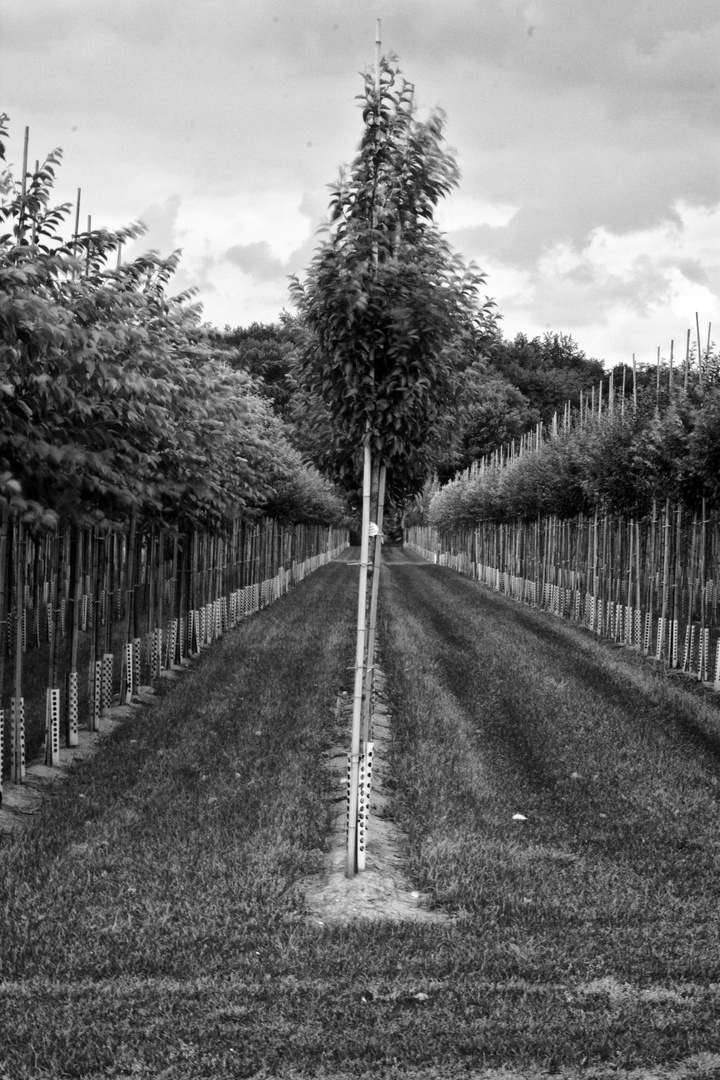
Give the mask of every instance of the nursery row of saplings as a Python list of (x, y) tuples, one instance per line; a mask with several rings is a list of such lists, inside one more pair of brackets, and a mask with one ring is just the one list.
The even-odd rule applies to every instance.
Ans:
[(634, 648), (674, 669), (683, 670), (720, 691), (720, 513), (689, 510), (681, 501), (656, 501), (646, 519), (630, 519), (597, 511), (565, 519), (555, 515), (528, 520), (502, 521), (486, 520), (454, 529), (439, 529), (432, 526), (412, 526), (406, 533), (406, 542), (426, 558), (468, 574), (521, 601), (541, 606), (557, 615), (575, 620), (602, 636)]
[(58, 762), (60, 747), (77, 745), (81, 726), (95, 731), (112, 704), (131, 702), (140, 688), (196, 654), (245, 616), (270, 603), (348, 544), (346, 529), (317, 525), (283, 525), (267, 518), (251, 522), (238, 518), (225, 535), (194, 528), (173, 531), (134, 517), (125, 528), (73, 526), (53, 532), (32, 530), (18, 517), (12, 518), (5, 512), (0, 530), (0, 759), (6, 761), (5, 774), (20, 783), (25, 775), (26, 759), (43, 750), (46, 764)]

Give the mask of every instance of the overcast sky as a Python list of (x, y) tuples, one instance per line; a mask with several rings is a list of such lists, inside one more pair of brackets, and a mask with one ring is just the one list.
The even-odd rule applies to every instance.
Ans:
[(498, 302), (506, 335), (570, 332), (587, 353), (610, 362), (654, 359), (658, 345), (684, 354), (686, 332), (698, 313), (704, 339), (710, 321), (720, 333), (720, 3), (716, 0), (152, 0), (2, 0), (0, 7), (0, 110), (11, 115), (10, 161), (21, 163), (23, 129), (29, 125), (31, 162), (58, 145), (65, 150), (57, 201), (71, 201), (82, 187), (82, 221), (114, 228), (141, 218), (149, 230), (140, 247), (184, 251), (176, 289), (198, 285), (206, 319), (219, 326), (274, 321), (288, 303), (287, 276), (308, 266), (338, 167), (351, 159), (361, 133), (360, 72), (374, 62), (375, 18), (382, 18), (383, 48), (396, 53), (421, 107), (441, 105), (447, 113), (447, 133), (462, 168), (461, 185), (437, 216), (456, 250), (487, 272), (487, 293)]

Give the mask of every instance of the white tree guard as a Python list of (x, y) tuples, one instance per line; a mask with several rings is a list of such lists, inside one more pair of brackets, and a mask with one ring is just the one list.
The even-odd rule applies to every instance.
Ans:
[(100, 715), (105, 717), (109, 712), (111, 705), (113, 677), (114, 656), (111, 652), (103, 654), (102, 681)]
[(368, 742), (360, 761), (358, 795), (358, 840), (357, 865), (358, 871), (364, 870), (366, 865), (366, 852), (367, 838), (369, 826), (373, 752), (374, 748), (373, 742)]
[(66, 676), (66, 700), (67, 720), (68, 746), (73, 747), (79, 745), (79, 709), (78, 686), (78, 678), (77, 671), (69, 671)]
[(46, 694), (46, 747), (45, 764), (49, 766), (58, 766), (60, 759), (60, 691), (56, 688), (48, 688)]
[(11, 777), (14, 783), (21, 783), (25, 776), (25, 733), (24, 698), (11, 698)]
[(133, 638), (133, 668), (132, 693), (136, 694), (141, 681), (142, 667), (142, 660), (141, 637)]

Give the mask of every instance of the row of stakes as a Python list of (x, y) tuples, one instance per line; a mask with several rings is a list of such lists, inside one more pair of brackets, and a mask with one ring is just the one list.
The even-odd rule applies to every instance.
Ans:
[[(480, 581), (518, 600), (537, 604), (541, 595), (544, 607), (558, 615), (566, 615), (602, 635), (640, 649), (658, 661), (667, 656), (673, 666), (687, 673), (695, 671), (700, 681), (711, 682), (715, 691), (720, 692), (720, 639), (712, 663), (709, 628), (694, 624), (686, 626), (682, 647), (679, 620), (657, 617), (657, 632), (653, 635), (653, 621), (649, 611), (644, 612), (632, 605), (625, 605), (574, 589), (547, 583), (542, 588), (536, 581), (504, 572), (492, 566), (473, 564), (470, 570)], [(452, 565), (461, 558), (411, 545), (428, 560), (460, 569), (468, 568)]]
[[(166, 646), (163, 651), (163, 627), (158, 627), (145, 636), (145, 653), (151, 678), (159, 678), (163, 668), (168, 669), (182, 660), (181, 642), (186, 642), (186, 654), (195, 655), (243, 618), (276, 599), (282, 591), (283, 582), (272, 580), (247, 586), (189, 613), (189, 619), (172, 619)], [(89, 729), (97, 732), (100, 719), (108, 714), (112, 704), (114, 653), (107, 653), (89, 666), (89, 696), (92, 706)], [(24, 697), (12, 697), (10, 712), (11, 748), (11, 781), (21, 784), (26, 773)], [(59, 688), (48, 688), (46, 692), (45, 765), (56, 766), (60, 761), (61, 693)], [(136, 638), (123, 645), (120, 701), (131, 701), (139, 686), (142, 658), (142, 638)], [(65, 697), (65, 727), (68, 748), (79, 745), (78, 671), (69, 671), (66, 676)], [(3, 740), (0, 736), (0, 795), (3, 763)], [(0, 708), (0, 734), (4, 730), (5, 710)], [(52, 634), (52, 618), (47, 623)]]

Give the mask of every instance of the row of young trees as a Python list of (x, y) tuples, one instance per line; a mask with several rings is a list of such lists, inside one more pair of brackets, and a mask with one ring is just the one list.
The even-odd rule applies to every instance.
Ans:
[(514, 446), (482, 460), (445, 485), (428, 484), (423, 497), (408, 517), (408, 524), (424, 522), (446, 530), (486, 520), (528, 520), (555, 515), (564, 519), (598, 511), (636, 519), (647, 517), (656, 503), (669, 499), (682, 502), (689, 511), (720, 511), (720, 385), (706, 380), (701, 387), (696, 377), (685, 390), (682, 386), (664, 389), (659, 399), (655, 388), (640, 390), (635, 401), (619, 399), (612, 410), (566, 414), (558, 429), (551, 426), (543, 439), (533, 433)]
[[(12, 510), (35, 522), (125, 520), (131, 512), (168, 524), (184, 522), (222, 531), (240, 514), (255, 516), (270, 510), (294, 520), (337, 520), (344, 514), (343, 502), (293, 448), (286, 428), (263, 394), (260, 379), (228, 365), (188, 292), (175, 297), (168, 293), (180, 253), (162, 259), (155, 251), (124, 263), (119, 255), (123, 246), (143, 233), (140, 224), (113, 231), (98, 229), (61, 235), (71, 207), (50, 204), (60, 150), (29, 172), (25, 163), (17, 180), (7, 167), (1, 176), (0, 237), (0, 494)], [(0, 143), (7, 137), (7, 116), (0, 121)]]
[[(25, 153), (19, 179), (6, 167), (0, 176), (0, 793), (4, 759), (16, 781), (22, 782), (26, 747), (34, 753), (44, 733), (47, 764), (56, 764), (62, 736), (69, 747), (77, 742), (79, 722), (93, 728), (118, 691), (121, 700), (131, 700), (141, 678), (150, 678), (194, 652), (243, 615), (267, 602), (346, 544), (346, 502), (293, 445), (288, 426), (274, 408), (261, 375), (231, 367), (189, 294), (168, 294), (179, 253), (163, 259), (155, 252), (124, 262), (121, 249), (143, 233), (141, 226), (62, 233), (72, 207), (50, 204), (60, 150), (29, 172)], [(8, 118), (0, 118), (0, 159), (4, 161)], [(77, 674), (87, 669), (87, 685)]]

